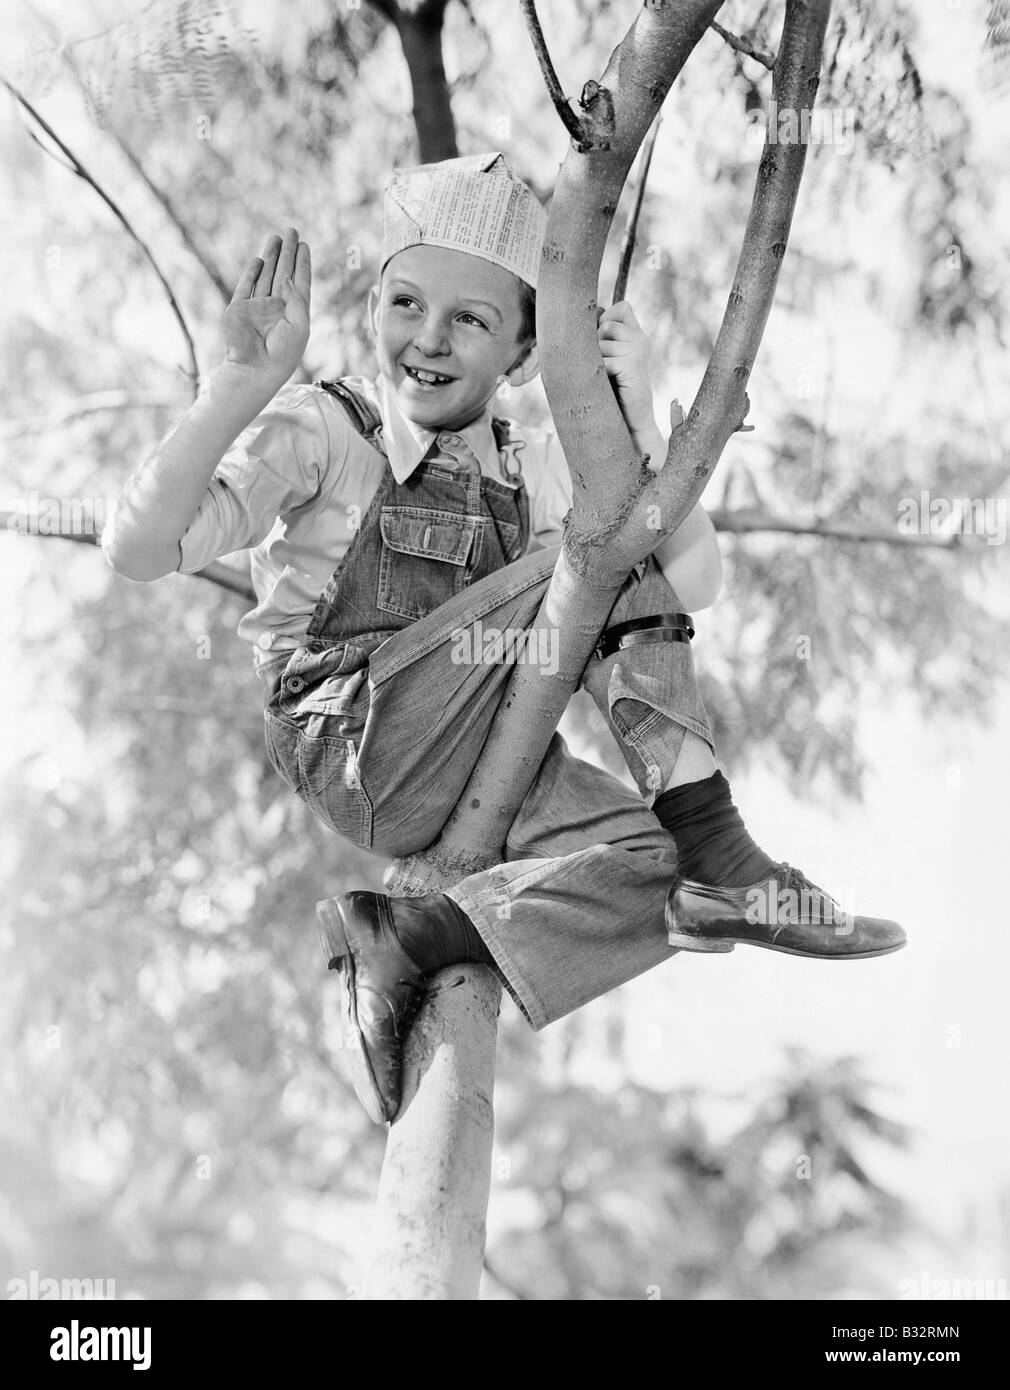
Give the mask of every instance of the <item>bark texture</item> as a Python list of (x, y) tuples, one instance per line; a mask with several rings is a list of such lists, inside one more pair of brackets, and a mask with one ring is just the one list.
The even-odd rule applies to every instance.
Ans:
[(435, 976), (427, 1004), (412, 1029), (405, 1053), (404, 1109), (390, 1129), (378, 1190), (371, 1256), (365, 1283), (366, 1298), (377, 1300), (468, 1300), (476, 1297), (482, 1271), (493, 1140), (493, 1090), (500, 986), (491, 971), (477, 967), (452, 967)]

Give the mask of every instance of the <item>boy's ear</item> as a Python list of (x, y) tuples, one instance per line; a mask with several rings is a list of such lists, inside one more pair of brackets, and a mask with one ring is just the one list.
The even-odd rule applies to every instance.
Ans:
[(539, 359), (537, 342), (533, 339), (514, 365), (505, 375), (510, 385), (516, 387), (524, 385), (533, 380), (539, 374)]
[(373, 285), (369, 290), (367, 298), (367, 325), (369, 334), (374, 345), (377, 338), (377, 326), (376, 322), (379, 300), (379, 285)]

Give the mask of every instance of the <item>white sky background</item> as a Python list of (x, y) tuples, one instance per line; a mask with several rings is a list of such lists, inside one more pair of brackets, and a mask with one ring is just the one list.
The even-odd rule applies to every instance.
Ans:
[[(601, 1047), (586, 1078), (607, 1081), (602, 1025), (613, 1007), (632, 1020), (627, 1060), (640, 1079), (654, 1085), (691, 1084), (711, 1097), (715, 1117), (723, 1098), (747, 1093), (780, 1068), (782, 1047), (795, 1042), (824, 1057), (855, 1053), (881, 1087), (876, 1104), (885, 1113), (908, 1122), (919, 1135), (909, 1156), (872, 1171), (915, 1203), (923, 1218), (953, 1237), (945, 1267), (931, 1254), (933, 1277), (1010, 1277), (1010, 1250), (987, 1245), (985, 1236), (960, 1240), (966, 1209), (975, 1209), (986, 1226), (1010, 1190), (1007, 1060), (1009, 1058), (1006, 786), (1010, 769), (1010, 703), (1004, 690), (995, 727), (981, 731), (967, 709), (963, 721), (925, 724), (907, 700), (863, 710), (864, 746), (870, 768), (864, 805), (812, 805), (761, 773), (734, 780), (734, 795), (758, 843), (837, 893), (857, 884), (857, 909), (902, 920), (911, 935), (907, 951), (875, 962), (815, 963), (742, 947), (729, 956), (682, 956), (589, 1011), (601, 1024)], [(41, 704), (45, 687), (34, 673), (23, 671), (12, 654), (34, 601), (31, 548), (63, 544), (47, 540), (0, 537), (0, 775), (56, 730), (53, 754), (65, 774), (87, 776), (101, 764), (99, 751), (79, 747), (70, 726)], [(920, 8), (926, 42), (919, 46), (926, 78), (941, 76), (974, 110), (982, 142), (1002, 149), (1006, 122), (985, 119), (984, 96), (972, 80), (979, 42), (978, 6), (934, 0)], [(101, 558), (66, 545), (67, 577), (83, 585)], [(844, 359), (845, 325), (834, 325)], [(916, 1276), (918, 1268), (896, 1270), (896, 1278)], [(701, 665), (705, 646), (702, 632), (695, 650)], [(1004, 213), (1010, 189), (997, 191)]]
[[(823, 1058), (856, 1054), (879, 1087), (875, 1108), (912, 1126), (917, 1136), (910, 1154), (881, 1164), (881, 1154), (867, 1154), (871, 1174), (912, 1201), (925, 1221), (955, 1239), (948, 1268), (931, 1261), (932, 1277), (1010, 1277), (1007, 1248), (961, 1247), (958, 1231), (972, 1210), (988, 1227), (1008, 1189), (1007, 1059), (1010, 1055), (1010, 1023), (1006, 1010), (1010, 919), (999, 885), (1007, 847), (1006, 776), (1010, 763), (1010, 710), (992, 731), (929, 726), (902, 707), (870, 712), (864, 744), (872, 769), (863, 806), (824, 810), (794, 798), (781, 784), (759, 774), (734, 780), (734, 794), (751, 831), (769, 852), (788, 858), (829, 889), (857, 882), (857, 909), (902, 920), (910, 934), (909, 948), (893, 956), (866, 962), (811, 962), (743, 947), (722, 958), (681, 955), (663, 969), (628, 985), (622, 995), (632, 1030), (628, 1057), (642, 1082), (691, 1086), (714, 1098), (709, 1113), (718, 1118), (722, 1098), (752, 1093), (781, 1067), (783, 1047), (794, 1043)], [(894, 1277), (916, 1277), (918, 1266)], [(726, 1106), (726, 1123), (740, 1118)]]

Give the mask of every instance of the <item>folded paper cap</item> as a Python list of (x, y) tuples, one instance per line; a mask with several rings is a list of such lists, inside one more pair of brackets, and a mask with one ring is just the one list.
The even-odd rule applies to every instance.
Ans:
[(506, 268), (535, 289), (547, 216), (533, 192), (515, 176), (502, 152), (488, 152), (397, 171), (385, 190), (382, 267), (397, 253), (415, 245), (441, 246), (474, 255)]

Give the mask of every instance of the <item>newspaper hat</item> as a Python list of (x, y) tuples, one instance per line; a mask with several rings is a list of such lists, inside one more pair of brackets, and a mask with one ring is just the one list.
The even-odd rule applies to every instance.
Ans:
[(416, 245), (441, 246), (475, 255), (505, 268), (535, 289), (547, 216), (534, 194), (512, 171), (502, 152), (486, 152), (397, 171), (386, 186), (381, 269), (396, 253)]

